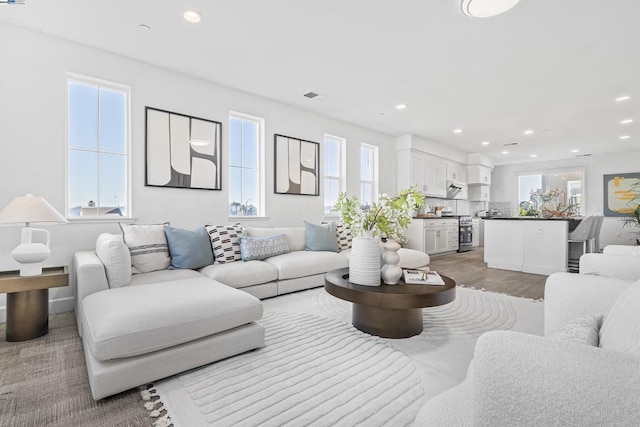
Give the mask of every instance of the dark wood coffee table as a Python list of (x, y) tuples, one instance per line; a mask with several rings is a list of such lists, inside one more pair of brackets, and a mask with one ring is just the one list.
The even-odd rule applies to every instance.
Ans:
[(436, 286), (412, 284), (406, 284), (402, 281), (396, 285), (366, 286), (354, 284), (348, 281), (348, 268), (331, 271), (325, 274), (325, 290), (330, 294), (336, 297), (353, 303), (352, 322), (357, 329), (370, 334), (386, 338), (407, 338), (421, 333), (423, 329), (422, 308), (444, 305), (455, 300), (456, 290), (456, 282), (450, 278), (442, 275), (445, 286)]

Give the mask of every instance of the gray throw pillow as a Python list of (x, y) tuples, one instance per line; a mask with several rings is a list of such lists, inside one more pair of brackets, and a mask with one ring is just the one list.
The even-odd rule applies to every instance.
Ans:
[(213, 254), (208, 232), (203, 226), (193, 231), (166, 226), (165, 225), (164, 230), (166, 236), (171, 258), (171, 268), (176, 269), (195, 269), (213, 264), (214, 262)]
[(321, 225), (312, 224), (304, 220), (305, 234), (306, 250), (315, 251), (326, 251), (339, 252), (338, 244), (336, 238), (336, 225), (334, 221), (327, 224)]
[(261, 260), (270, 257), (290, 252), (290, 249), (287, 236), (284, 234), (279, 234), (274, 236), (261, 238), (259, 237), (247, 237), (245, 236), (238, 238), (242, 257), (242, 261)]

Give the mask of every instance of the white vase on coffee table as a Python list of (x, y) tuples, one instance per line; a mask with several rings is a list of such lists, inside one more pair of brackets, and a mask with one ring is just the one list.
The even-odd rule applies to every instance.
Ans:
[(401, 259), (397, 252), (401, 246), (397, 241), (389, 239), (383, 246), (385, 251), (382, 256), (384, 264), (381, 270), (381, 277), (385, 284), (390, 285), (394, 285), (398, 283), (403, 273), (402, 268), (397, 265)]
[(380, 279), (380, 251), (378, 239), (374, 238), (370, 231), (363, 236), (353, 238), (350, 260), (349, 261), (349, 282), (360, 285), (371, 286), (378, 286), (381, 284)]

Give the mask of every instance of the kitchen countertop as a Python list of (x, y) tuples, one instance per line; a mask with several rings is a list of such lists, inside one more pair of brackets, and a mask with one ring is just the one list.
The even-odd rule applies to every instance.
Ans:
[(576, 221), (580, 221), (584, 218), (580, 217), (564, 218), (558, 218), (556, 217), (552, 218), (530, 217), (516, 217), (488, 216), (480, 217), (480, 219), (491, 220), (524, 220), (528, 221), (535, 220), (542, 221), (555, 220)]

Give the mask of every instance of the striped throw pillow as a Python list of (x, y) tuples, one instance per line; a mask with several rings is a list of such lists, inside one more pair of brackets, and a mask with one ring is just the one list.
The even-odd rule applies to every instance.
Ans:
[(119, 223), (123, 233), (123, 240), (129, 249), (131, 256), (132, 273), (136, 274), (168, 269), (170, 263), (170, 259), (168, 247), (164, 231), (164, 226), (169, 224), (140, 225), (132, 224), (125, 224)]
[(209, 234), (214, 255), (214, 263), (227, 263), (243, 259), (242, 258), (238, 238), (243, 236), (241, 224), (240, 223), (228, 226), (204, 225)]

